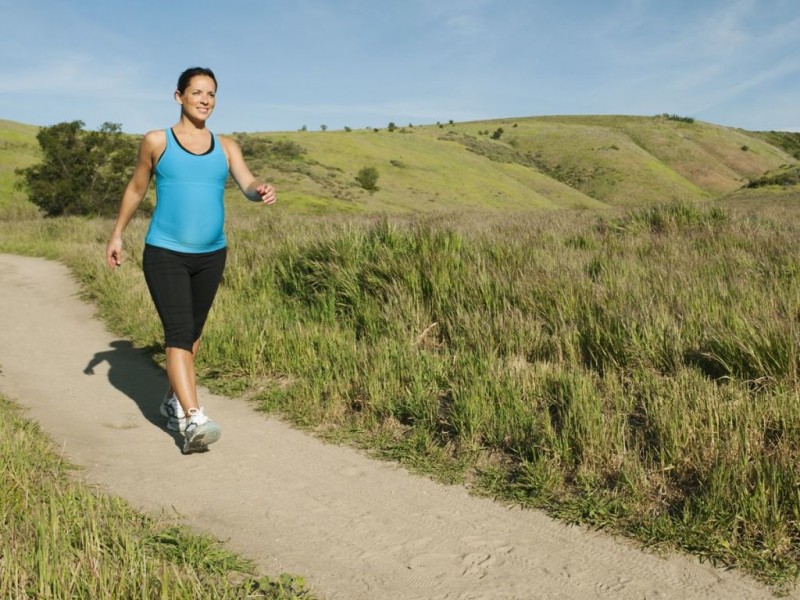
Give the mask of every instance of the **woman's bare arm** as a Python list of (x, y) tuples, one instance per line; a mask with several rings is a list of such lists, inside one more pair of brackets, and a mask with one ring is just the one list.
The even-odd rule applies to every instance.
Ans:
[(122, 261), (122, 234), (141, 203), (148, 189), (156, 159), (166, 145), (166, 139), (163, 131), (152, 131), (145, 135), (140, 145), (136, 166), (133, 174), (123, 194), (116, 222), (106, 250), (106, 259), (109, 266), (113, 268), (119, 266)]

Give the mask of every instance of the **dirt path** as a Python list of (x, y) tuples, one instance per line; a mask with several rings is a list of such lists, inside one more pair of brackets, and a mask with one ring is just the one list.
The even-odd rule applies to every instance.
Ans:
[(752, 599), (773, 597), (768, 590), (737, 573), (720, 571), (685, 557), (661, 559), (606, 536), (559, 524), (539, 513), (506, 508), (488, 500), (470, 497), (463, 488), (441, 486), (346, 448), (327, 445), (251, 410), (245, 402), (201, 392), (201, 405), (223, 425), (223, 437), (207, 454), (182, 456), (175, 438), (164, 430), (157, 407), (166, 384), (165, 375), (125, 341), (109, 333), (93, 316), (94, 308), (77, 298), (78, 288), (63, 265), (38, 259), (0, 255), (0, 390), (27, 408), (71, 461), (86, 467), (85, 479), (147, 511), (176, 510), (189, 525), (215, 535), (271, 573), (286, 572), (305, 575), (320, 597), (345, 600), (560, 599)]

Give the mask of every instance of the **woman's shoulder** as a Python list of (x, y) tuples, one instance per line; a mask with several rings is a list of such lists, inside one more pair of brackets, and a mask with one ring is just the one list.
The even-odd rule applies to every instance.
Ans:
[(165, 147), (167, 142), (165, 130), (151, 130), (144, 134), (141, 143), (141, 147), (147, 149), (154, 150)]
[(235, 146), (239, 147), (235, 139), (226, 135), (215, 134), (215, 136), (223, 146), (228, 147)]
[(142, 139), (140, 147), (140, 157), (147, 157), (153, 166), (166, 148), (167, 144), (166, 134), (165, 130), (153, 130), (147, 132)]
[(161, 145), (166, 143), (166, 129), (160, 129), (158, 130), (152, 130), (147, 132), (143, 137), (143, 143)]
[(236, 155), (241, 155), (241, 150), (239, 145), (235, 139), (231, 137), (220, 135), (215, 135), (228, 159), (230, 159), (233, 152), (235, 156)]

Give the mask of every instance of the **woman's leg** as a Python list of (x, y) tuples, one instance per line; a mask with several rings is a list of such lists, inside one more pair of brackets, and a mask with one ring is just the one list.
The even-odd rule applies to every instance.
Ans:
[[(196, 389), (196, 378), (194, 366), (200, 343), (199, 338), (193, 345), (191, 353), (191, 360), (187, 360), (189, 353), (182, 349), (176, 348), (166, 348), (167, 373), (169, 382), (169, 388), (167, 392), (167, 398), (176, 393), (185, 415), (189, 408), (198, 408)], [(173, 385), (172, 381), (176, 381), (176, 385)]]
[(199, 408), (197, 400), (194, 360), (192, 352), (180, 348), (166, 347), (166, 361), (167, 373), (171, 388), (177, 396), (180, 404), (185, 414), (189, 414), (190, 409)]
[(193, 351), (195, 342), (192, 300), (191, 271), (191, 256), (156, 247), (146, 246), (143, 257), (143, 268), (146, 282), (155, 306), (164, 328), (167, 373), (171, 389), (177, 394), (179, 402), (185, 414), (190, 408), (197, 408), (196, 390), (193, 383), (194, 377)]
[(184, 432), (183, 453), (204, 451), (208, 445), (218, 440), (221, 434), (220, 426), (205, 415), (198, 405), (196, 384), (195, 359), (203, 327), (220, 282), (224, 268), (226, 250), (205, 254), (185, 254), (146, 245), (143, 260), (144, 272), (148, 287), (164, 328), (167, 371), (170, 387), (177, 398), (180, 410), (169, 395), (162, 404), (161, 411), (168, 419), (167, 428)]
[(191, 352), (184, 347), (167, 347), (167, 372), (171, 389), (175, 392), (186, 416), (191, 408), (200, 408), (197, 398), (195, 361), (199, 347), (202, 332), (222, 278), (226, 260), (226, 248), (212, 253), (193, 256), (188, 261), (191, 310), (192, 338)]

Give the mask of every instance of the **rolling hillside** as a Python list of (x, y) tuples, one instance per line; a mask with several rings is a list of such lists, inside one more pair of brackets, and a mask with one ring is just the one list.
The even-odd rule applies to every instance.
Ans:
[(37, 208), (28, 202), (25, 194), (14, 189), (15, 175), (15, 169), (33, 164), (39, 160), (39, 148), (36, 139), (37, 127), (0, 119), (0, 215), (22, 217), (36, 215)]
[[(345, 131), (260, 133), (236, 134), (255, 173), (274, 181), (282, 196), (281, 209), (291, 212), (417, 212), (490, 209), (517, 210), (581, 207), (594, 209), (612, 206), (632, 206), (675, 200), (696, 201), (728, 195), (770, 172), (798, 163), (789, 146), (797, 141), (777, 134), (757, 133), (663, 116), (651, 117), (605, 116), (551, 116), (471, 122)], [(0, 209), (27, 204), (18, 192), (13, 191), (13, 170), (37, 160), (36, 127), (0, 120)], [(370, 193), (359, 186), (354, 177), (362, 167), (374, 167), (379, 171), (378, 190)]]

